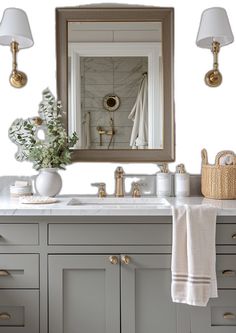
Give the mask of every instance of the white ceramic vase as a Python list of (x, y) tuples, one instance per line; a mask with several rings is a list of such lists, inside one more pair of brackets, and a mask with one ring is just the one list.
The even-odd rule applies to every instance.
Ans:
[(62, 179), (59, 173), (57, 168), (46, 168), (44, 169), (40, 169), (39, 172), (38, 176), (36, 178), (35, 185), (36, 191), (37, 191), (39, 195), (44, 196), (54, 197), (55, 196), (60, 192), (62, 185)]

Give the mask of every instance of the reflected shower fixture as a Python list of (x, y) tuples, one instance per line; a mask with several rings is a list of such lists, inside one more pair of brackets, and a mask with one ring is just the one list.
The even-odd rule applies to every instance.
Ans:
[(33, 40), (31, 32), (30, 27), (26, 13), (22, 9), (16, 8), (8, 8), (4, 11), (2, 20), (0, 24), (0, 44), (6, 46), (10, 46), (12, 54), (13, 59), (12, 66), (12, 71), (9, 80), (11, 85), (16, 88), (20, 88), (26, 85), (27, 81), (27, 77), (25, 73), (17, 69), (17, 54), (20, 49), (27, 48), (33, 46)]
[(207, 9), (203, 11), (201, 18), (200, 24), (196, 41), (197, 46), (203, 48), (208, 48), (212, 50), (213, 56), (213, 69), (207, 72), (205, 76), (205, 82), (208, 86), (212, 87), (216, 87), (220, 85), (222, 81), (222, 76), (218, 68), (218, 55), (221, 47), (231, 43), (235, 40), (234, 39), (230, 25), (226, 10), (220, 7), (213, 7)]

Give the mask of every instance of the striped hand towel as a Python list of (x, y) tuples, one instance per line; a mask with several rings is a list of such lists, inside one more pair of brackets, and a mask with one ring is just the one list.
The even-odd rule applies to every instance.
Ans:
[(186, 205), (178, 207), (172, 207), (173, 222), (172, 243), (172, 262), (171, 266), (172, 274), (172, 278), (171, 293), (173, 302), (185, 303), (190, 305), (201, 306), (206, 306), (210, 297), (218, 297), (215, 264), (216, 260), (215, 243), (216, 217), (216, 208), (206, 205), (193, 205), (191, 206)]

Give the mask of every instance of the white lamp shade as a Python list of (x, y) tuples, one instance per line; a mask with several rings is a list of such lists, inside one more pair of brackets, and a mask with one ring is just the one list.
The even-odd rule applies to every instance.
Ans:
[(219, 42), (221, 47), (222, 46), (232, 43), (234, 39), (230, 25), (226, 10), (224, 8), (216, 7), (212, 7), (214, 8), (209, 8), (205, 10), (202, 14), (198, 33), (196, 41), (197, 46), (204, 48), (212, 48), (212, 42), (215, 41)]
[(34, 44), (31, 32), (30, 27), (26, 13), (22, 9), (14, 8), (7, 8), (4, 12), (2, 20), (0, 24), (0, 45), (10, 45), (12, 41), (16, 41), (19, 45), (19, 48), (26, 48), (30, 47)]

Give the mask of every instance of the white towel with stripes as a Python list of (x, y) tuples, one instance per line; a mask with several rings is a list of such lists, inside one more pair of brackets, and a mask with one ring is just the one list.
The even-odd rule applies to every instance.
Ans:
[(216, 225), (216, 208), (206, 205), (185, 205), (178, 207), (172, 207), (173, 222), (172, 245), (172, 262), (171, 266), (172, 274), (172, 278), (171, 293), (173, 302), (184, 303), (197, 306), (206, 306), (210, 297), (218, 297), (217, 289), (216, 270), (215, 266), (216, 262), (215, 237)]

